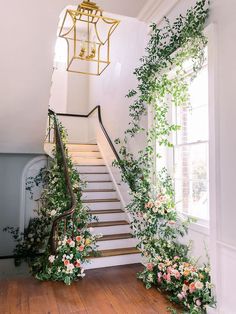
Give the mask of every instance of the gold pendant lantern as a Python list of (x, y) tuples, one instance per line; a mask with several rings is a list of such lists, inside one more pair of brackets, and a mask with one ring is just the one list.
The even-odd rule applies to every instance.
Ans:
[(71, 72), (94, 75), (99, 75), (107, 68), (110, 63), (110, 38), (120, 21), (112, 18), (104, 17), (103, 12), (94, 2), (90, 2), (90, 0), (85, 0), (78, 6), (77, 10), (67, 9), (65, 14), (59, 34), (59, 37), (66, 39), (68, 47), (67, 66), (67, 71)]

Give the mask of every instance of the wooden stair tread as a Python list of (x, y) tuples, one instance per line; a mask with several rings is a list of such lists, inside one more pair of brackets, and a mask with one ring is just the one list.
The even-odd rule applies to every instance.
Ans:
[[(73, 151), (75, 150), (71, 151), (73, 153), (90, 153), (92, 152), (95, 153), (93, 152), (100, 153), (100, 151), (96, 150), (82, 151), (78, 150), (79, 151)], [(68, 151), (70, 152), (70, 150)]]
[(120, 213), (124, 213), (124, 211), (120, 209), (110, 209), (106, 210), (97, 210), (89, 211), (89, 213), (93, 215), (104, 214)]
[(96, 165), (90, 164), (88, 165), (79, 165), (77, 166), (84, 167), (98, 167), (102, 166), (103, 167), (107, 165), (100, 165), (102, 164)]
[(124, 255), (135, 254), (139, 254), (140, 252), (137, 248), (133, 247), (129, 248), (114, 249), (106, 250), (102, 250), (97, 252), (101, 255), (97, 257), (106, 257), (115, 256)]
[(85, 193), (96, 192), (116, 192), (116, 190), (112, 189), (90, 189), (86, 190), (87, 189), (81, 191)]
[(128, 224), (130, 223), (125, 220), (121, 220), (119, 221), (112, 221), (100, 222), (96, 222), (89, 224), (89, 227), (104, 227), (113, 226), (126, 225), (130, 225)]
[(94, 175), (101, 174), (110, 174), (107, 172), (97, 172), (93, 173), (89, 172), (78, 172), (83, 175), (83, 174), (87, 174), (85, 175), (90, 174), (94, 174), (92, 175), (96, 174)]
[(82, 203), (97, 203), (112, 202), (120, 202), (120, 200), (118, 199), (91, 199), (87, 200), (82, 200)]
[(104, 241), (115, 240), (126, 239), (133, 238), (133, 235), (130, 233), (124, 233), (122, 234), (118, 234), (104, 235), (100, 238), (99, 237), (98, 241)]
[(110, 183), (113, 181), (109, 180), (111, 181), (86, 181), (86, 183)]
[(96, 145), (98, 144), (92, 143), (67, 143), (67, 145)]

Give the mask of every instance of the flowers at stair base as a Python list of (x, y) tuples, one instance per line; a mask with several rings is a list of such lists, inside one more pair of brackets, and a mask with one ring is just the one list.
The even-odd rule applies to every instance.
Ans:
[(164, 258), (160, 256), (156, 256), (155, 258), (150, 260), (143, 272), (139, 274), (139, 278), (143, 280), (147, 288), (149, 288), (153, 285), (157, 286), (160, 290), (167, 292), (171, 301), (183, 305), (187, 312), (193, 314), (199, 314), (206, 313), (207, 306), (213, 306), (215, 303), (214, 298), (211, 291), (213, 287), (210, 278), (210, 270), (208, 266), (197, 267), (195, 263), (188, 262), (186, 257), (175, 256), (171, 258)]
[(56, 255), (45, 255), (45, 258), (43, 258), (43, 263), (44, 267), (39, 268), (36, 274), (36, 278), (42, 280), (47, 280), (62, 281), (69, 285), (74, 281), (85, 276), (84, 267), (88, 257), (92, 250), (96, 240), (96, 237), (89, 234), (89, 232), (84, 232), (83, 236), (79, 235), (72, 239), (72, 238), (66, 236), (59, 241), (57, 250)]
[[(85, 276), (83, 266), (89, 261), (88, 256), (96, 253), (96, 236), (92, 235), (89, 227), (89, 223), (96, 218), (89, 213), (88, 208), (83, 206), (81, 199), (84, 184), (74, 166), (66, 148), (66, 131), (60, 123), (60, 130), (62, 137), (66, 154), (66, 160), (74, 194), (75, 194), (77, 203), (73, 216), (66, 219), (66, 221), (59, 221), (57, 227), (57, 247), (56, 254), (52, 256), (50, 248), (49, 241), (53, 220), (59, 216), (70, 208), (70, 198), (67, 192), (67, 188), (62, 163), (62, 157), (59, 150), (54, 149), (53, 154), (53, 158), (49, 160), (48, 167), (41, 176), (43, 190), (39, 201), (37, 210), (35, 210), (37, 217), (31, 219), (24, 233), (19, 233), (19, 229), (9, 228), (4, 229), (12, 234), (16, 242), (16, 247), (13, 254), (21, 257), (17, 260), (18, 264), (22, 259), (28, 262), (30, 270), (33, 276), (40, 280), (62, 281), (67, 285)], [(30, 178), (30, 190), (27, 184), (27, 189), (32, 197), (32, 193), (34, 182), (34, 178)], [(39, 185), (38, 176), (36, 178), (35, 185)]]

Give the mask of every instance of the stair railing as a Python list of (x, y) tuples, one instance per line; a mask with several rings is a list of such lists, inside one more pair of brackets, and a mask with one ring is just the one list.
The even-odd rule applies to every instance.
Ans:
[[(77, 203), (75, 195), (73, 191), (72, 185), (69, 173), (65, 150), (57, 117), (56, 113), (50, 109), (49, 109), (48, 113), (49, 117), (49, 124), (48, 141), (55, 144), (57, 153), (61, 156), (61, 166), (63, 170), (68, 195), (70, 198), (70, 205), (67, 211), (66, 211), (54, 219), (52, 226), (50, 237), (50, 244), (51, 254), (55, 255), (57, 249), (58, 239), (58, 225), (64, 221), (64, 233), (66, 235), (68, 218), (72, 221), (72, 224), (74, 224), (73, 216)], [(52, 133), (51, 135), (52, 128), (52, 122), (53, 120), (53, 125), (54, 135), (52, 140)], [(74, 236), (73, 231), (75, 227), (72, 227), (72, 239)]]
[[(59, 113), (55, 113), (53, 110), (49, 109), (49, 130), (47, 136), (49, 142), (55, 142), (57, 151), (61, 154), (62, 158), (63, 167), (68, 193), (70, 197), (71, 201), (70, 209), (65, 212), (56, 218), (53, 222), (50, 239), (50, 245), (52, 254), (55, 254), (57, 247), (57, 236), (56, 238), (58, 224), (65, 219), (65, 225), (68, 218), (73, 220), (73, 216), (76, 206), (76, 200), (75, 196), (73, 192), (72, 185), (70, 180), (64, 147), (62, 140), (59, 126), (57, 117), (63, 116), (67, 117), (88, 118), (97, 110), (98, 119), (101, 129), (115, 157), (119, 164), (121, 169), (124, 174), (126, 173), (125, 169), (121, 162), (119, 155), (116, 150), (112, 141), (107, 132), (102, 120), (101, 111), (101, 107), (98, 105), (91, 110), (87, 115), (81, 114)], [(53, 129), (52, 127), (52, 118), (53, 119)], [(52, 128), (54, 132), (52, 135)]]
[(97, 109), (98, 119), (99, 123), (105, 137), (116, 158), (119, 163), (121, 160), (118, 153), (117, 152), (114, 146), (112, 141), (109, 136), (104, 126), (101, 115), (101, 106), (99, 105), (95, 107), (86, 115), (82, 114), (77, 114), (61, 113), (57, 113), (57, 116), (75, 117), (82, 118), (89, 118)]

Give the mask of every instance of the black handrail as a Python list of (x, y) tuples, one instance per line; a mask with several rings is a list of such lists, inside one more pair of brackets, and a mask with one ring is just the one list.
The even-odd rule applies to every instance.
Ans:
[(95, 107), (86, 115), (80, 114), (61, 113), (57, 113), (57, 116), (75, 117), (84, 118), (89, 118), (97, 109), (98, 111), (98, 117), (99, 123), (104, 134), (115, 156), (118, 162), (122, 161), (121, 160), (118, 153), (117, 152), (114, 146), (112, 141), (109, 136), (103, 124), (102, 118), (101, 115), (101, 106), (99, 105)]
[[(69, 216), (72, 217), (74, 213), (77, 203), (75, 195), (73, 191), (72, 185), (69, 174), (64, 145), (61, 136), (61, 134), (57, 118), (57, 115), (53, 110), (49, 109), (48, 112), (49, 113), (49, 117), (53, 116), (54, 122), (54, 126), (55, 138), (54, 138), (56, 145), (56, 149), (60, 152), (62, 160), (63, 169), (65, 177), (66, 185), (71, 202), (70, 203), (70, 208), (62, 214), (57, 217), (53, 222), (52, 228), (51, 230), (50, 241), (51, 253), (54, 254), (56, 253), (56, 240), (55, 236), (56, 234), (56, 230), (58, 222)], [(50, 135), (50, 130), (49, 133)]]

